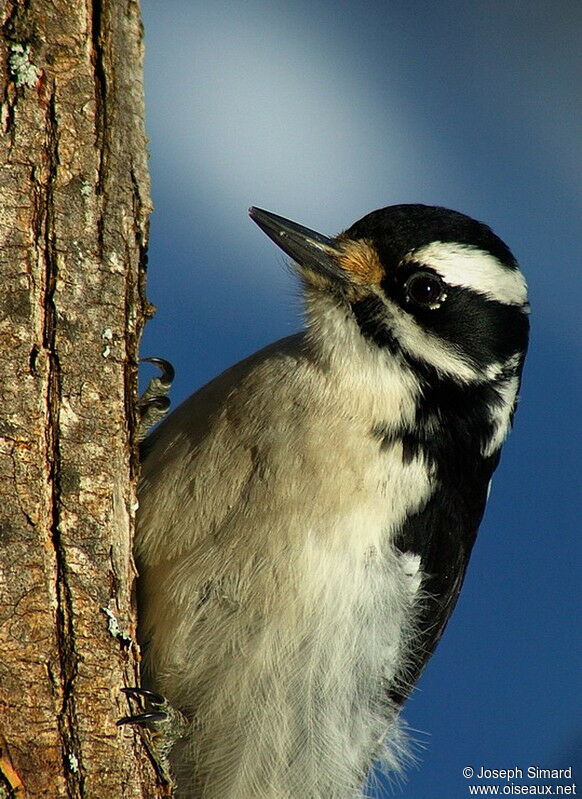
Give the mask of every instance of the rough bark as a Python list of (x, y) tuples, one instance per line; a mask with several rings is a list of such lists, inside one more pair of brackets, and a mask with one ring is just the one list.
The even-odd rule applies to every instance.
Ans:
[(149, 194), (141, 76), (142, 46), (139, 7), (131, 0), (0, 0), (0, 558), (0, 796), (42, 797), (153, 797), (163, 795), (138, 735), (130, 727), (116, 728), (115, 720), (129, 711), (119, 687), (137, 683), (135, 629), (131, 591), (134, 576), (130, 548), (135, 503), (134, 490), (135, 467), (130, 436), (135, 396), (136, 350), (146, 309), (143, 285)]

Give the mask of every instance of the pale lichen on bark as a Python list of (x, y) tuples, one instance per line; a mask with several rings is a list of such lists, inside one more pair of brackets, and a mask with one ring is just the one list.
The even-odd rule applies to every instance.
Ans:
[[(138, 5), (132, 0), (59, 0), (37, 4), (9, 0), (0, 10), (0, 280), (0, 612), (0, 729), (5, 742), (0, 747), (0, 788), (7, 788), (11, 768), (32, 797), (153, 797), (161, 794), (145, 756), (134, 758), (135, 734), (115, 727), (115, 718), (128, 712), (118, 688), (136, 682), (135, 627), (131, 597), (133, 571), (129, 544), (135, 506), (132, 483), (136, 469), (127, 426), (133, 419), (137, 346), (146, 309), (143, 287), (149, 196), (141, 78), (142, 43)], [(125, 637), (111, 635), (103, 608), (110, 609)]]

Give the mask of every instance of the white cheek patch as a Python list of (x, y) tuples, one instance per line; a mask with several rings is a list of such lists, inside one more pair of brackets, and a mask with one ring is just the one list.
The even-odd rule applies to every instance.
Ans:
[(440, 372), (452, 376), (465, 383), (478, 382), (483, 382), (483, 372), (472, 365), (454, 345), (440, 338), (435, 334), (420, 327), (414, 318), (392, 302), (388, 301), (387, 306), (392, 312), (389, 324), (401, 347), (417, 360), (431, 364)]
[(447, 284), (472, 290), (490, 299), (504, 304), (522, 307), (527, 306), (527, 287), (524, 277), (518, 269), (509, 269), (490, 253), (469, 245), (436, 241), (407, 255), (402, 263), (418, 262), (435, 269)]

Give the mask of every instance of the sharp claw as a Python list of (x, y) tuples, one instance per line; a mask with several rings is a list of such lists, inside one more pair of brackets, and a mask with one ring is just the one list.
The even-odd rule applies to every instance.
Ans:
[(161, 695), (150, 690), (138, 687), (123, 687), (119, 690), (129, 696), (139, 696), (143, 697), (154, 704), (161, 705), (166, 702), (165, 698)]
[(168, 715), (167, 713), (160, 711), (151, 711), (129, 716), (121, 717), (116, 723), (117, 726), (122, 726), (128, 724), (135, 724), (140, 725), (147, 722), (158, 721), (163, 721), (167, 719)]
[(167, 360), (157, 357), (148, 357), (140, 359), (143, 362), (148, 362), (153, 364), (159, 368), (161, 372), (160, 378), (158, 378), (161, 383), (169, 386), (173, 382), (175, 375), (175, 370), (172, 364)]
[[(147, 710), (141, 713), (125, 716), (121, 718), (116, 722), (118, 726), (129, 724), (134, 724), (141, 725), (150, 722), (158, 722), (166, 720), (168, 716), (167, 711), (157, 710)], [(122, 687), (120, 690), (126, 695), (136, 700), (143, 699), (152, 705), (167, 706), (167, 700), (160, 694), (144, 688), (133, 686), (131, 687)]]
[(161, 374), (152, 378), (139, 401), (140, 422), (137, 433), (137, 439), (141, 442), (147, 435), (151, 428), (164, 418), (170, 406), (170, 401), (166, 396), (170, 388), (175, 375), (175, 371), (171, 363), (163, 358), (149, 357), (140, 360), (151, 363), (159, 369)]

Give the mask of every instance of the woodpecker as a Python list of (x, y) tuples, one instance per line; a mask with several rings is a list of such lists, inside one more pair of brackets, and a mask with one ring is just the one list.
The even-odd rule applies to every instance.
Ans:
[(351, 799), (361, 795), (372, 762), (396, 769), (407, 746), (398, 713), (441, 636), (457, 600), (502, 445), (512, 423), (528, 339), (528, 305), (525, 281), (509, 248), (486, 225), (449, 209), (422, 205), (395, 205), (372, 212), (335, 237), (328, 237), (265, 210), (250, 208), (250, 217), (290, 257), (301, 280), (305, 300), (306, 330), (273, 343), (227, 370), (188, 398), (145, 440), (135, 550), (139, 574), (138, 596), (144, 686), (163, 695), (186, 719), (186, 732), (169, 753), (179, 799)]

